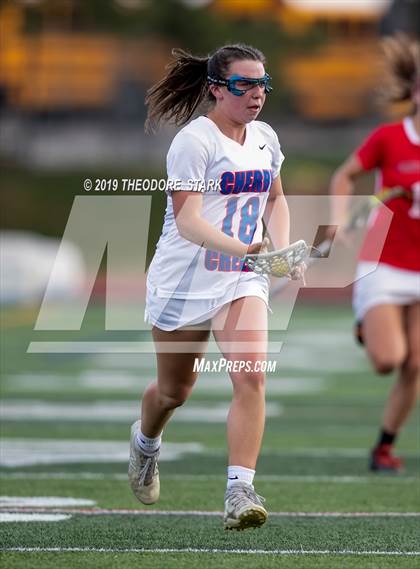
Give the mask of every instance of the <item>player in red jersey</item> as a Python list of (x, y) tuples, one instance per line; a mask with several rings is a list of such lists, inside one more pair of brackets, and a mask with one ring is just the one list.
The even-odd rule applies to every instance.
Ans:
[[(395, 370), (398, 374), (385, 406), (379, 438), (371, 453), (370, 468), (375, 471), (397, 472), (402, 469), (402, 461), (393, 454), (393, 446), (416, 401), (420, 385), (420, 48), (420, 43), (401, 35), (384, 41), (385, 56), (391, 79), (389, 98), (395, 101), (412, 100), (413, 114), (394, 124), (387, 124), (377, 128), (334, 174), (331, 185), (331, 194), (344, 196), (352, 193), (354, 179), (370, 170), (377, 170), (377, 189), (400, 187), (404, 190), (404, 196), (393, 198), (385, 204), (394, 213), (377, 268), (372, 246), (383, 225), (387, 221), (384, 209), (372, 212), (366, 238), (359, 255), (358, 272), (353, 294), (353, 302), (358, 328), (370, 359), (377, 373), (386, 374)], [(332, 225), (342, 224), (345, 214), (343, 200), (334, 200), (332, 207)]]

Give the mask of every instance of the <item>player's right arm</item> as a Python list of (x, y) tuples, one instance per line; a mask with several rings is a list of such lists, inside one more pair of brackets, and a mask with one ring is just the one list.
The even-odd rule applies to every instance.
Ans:
[(201, 193), (184, 191), (174, 191), (172, 194), (174, 212), (177, 228), (180, 235), (185, 239), (210, 250), (222, 252), (229, 255), (233, 255), (242, 258), (248, 252), (248, 246), (240, 241), (227, 235), (212, 225), (205, 219), (201, 215), (203, 197)]
[[(348, 212), (348, 204), (350, 196), (354, 193), (354, 182), (356, 178), (365, 173), (381, 166), (383, 154), (383, 129), (380, 127), (371, 133), (360, 147), (351, 155), (347, 159), (334, 173), (330, 184), (331, 206), (331, 211), (330, 222), (331, 226), (345, 225)], [(332, 226), (329, 231), (332, 238), (336, 230)], [(335, 199), (337, 195), (341, 199)]]
[(242, 258), (248, 253), (259, 253), (262, 246), (261, 242), (253, 244), (249, 246), (227, 235), (212, 225), (205, 219), (201, 216), (202, 202), (203, 198), (201, 194), (195, 192), (175, 191), (172, 194), (174, 212), (177, 228), (179, 233), (183, 238), (188, 240), (207, 249), (224, 253)]
[[(330, 225), (335, 226), (339, 226), (344, 225), (347, 217), (349, 197), (354, 193), (354, 182), (356, 178), (365, 172), (363, 167), (357, 154), (352, 154), (334, 173), (330, 183), (331, 207)], [(341, 196), (340, 199), (335, 199), (336, 196)]]

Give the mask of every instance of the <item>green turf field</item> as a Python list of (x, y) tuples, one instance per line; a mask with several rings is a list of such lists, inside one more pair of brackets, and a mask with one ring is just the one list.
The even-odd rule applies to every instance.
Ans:
[(223, 531), (221, 519), (226, 468), (225, 421), (230, 398), (229, 379), (222, 374), (203, 373), (191, 400), (178, 412), (166, 430), (161, 465), (162, 494), (159, 503), (149, 510), (134, 499), (126, 481), (129, 427), (136, 417), (141, 391), (154, 376), (153, 354), (26, 354), (30, 341), (93, 341), (149, 339), (146, 333), (103, 333), (103, 308), (92, 306), (80, 333), (33, 332), (36, 310), (7, 309), (2, 316), (2, 442), (0, 519), (2, 567), (7, 568), (184, 568), (275, 568), (410, 568), (418, 566), (420, 553), (419, 410), (412, 416), (397, 446), (406, 463), (405, 473), (397, 477), (372, 475), (367, 470), (367, 452), (376, 436), (384, 400), (393, 378), (377, 378), (371, 373), (363, 351), (354, 345), (351, 334), (352, 317), (349, 308), (297, 306), (288, 332), (272, 332), (270, 341), (284, 341), (275, 373), (269, 374), (267, 392), (267, 427), (255, 484), (258, 492), (265, 496), (270, 519), (262, 529), (236, 533)]

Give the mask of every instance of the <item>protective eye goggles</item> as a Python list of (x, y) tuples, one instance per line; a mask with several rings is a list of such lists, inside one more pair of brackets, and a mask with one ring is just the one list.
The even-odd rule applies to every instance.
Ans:
[(270, 83), (271, 77), (267, 73), (261, 78), (249, 78), (238, 75), (234, 75), (227, 79), (216, 78), (208, 76), (207, 79), (208, 83), (227, 87), (228, 91), (237, 96), (241, 96), (256, 86), (256, 85), (264, 87), (265, 94), (270, 93), (273, 89)]

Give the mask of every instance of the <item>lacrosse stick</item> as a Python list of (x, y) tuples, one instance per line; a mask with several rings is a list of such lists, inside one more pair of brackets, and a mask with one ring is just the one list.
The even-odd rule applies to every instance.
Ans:
[[(343, 230), (345, 234), (348, 234), (364, 225), (371, 212), (380, 203), (385, 203), (396, 197), (402, 197), (411, 198), (410, 192), (401, 187), (385, 188), (376, 194), (368, 197), (363, 204), (353, 210), (350, 214), (348, 222), (345, 225)], [(327, 257), (331, 248), (334, 238), (327, 238), (316, 247), (308, 247), (308, 250), (313, 252), (309, 253), (305, 262), (307, 269), (319, 258)], [(287, 282), (281, 282), (272, 287), (271, 292), (271, 296), (275, 295), (283, 289)]]
[(304, 240), (300, 240), (285, 248), (267, 253), (251, 254), (247, 254), (244, 259), (245, 264), (254, 272), (258, 274), (265, 274), (280, 277), (287, 277), (291, 278), (294, 269), (303, 263), (305, 259), (309, 256), (310, 250)]

